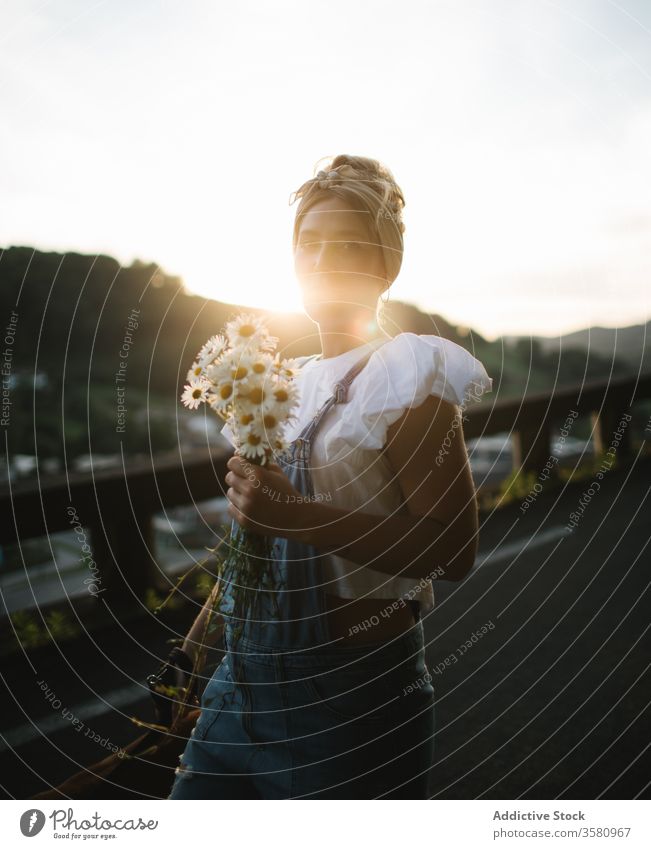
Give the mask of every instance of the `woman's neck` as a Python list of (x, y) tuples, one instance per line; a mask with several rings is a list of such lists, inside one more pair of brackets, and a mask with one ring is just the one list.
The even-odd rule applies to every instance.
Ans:
[(322, 352), (320, 359), (328, 359), (336, 357), (353, 349), (369, 343), (381, 340), (386, 342), (391, 338), (376, 326), (371, 328), (364, 334), (347, 329), (338, 328), (329, 331), (320, 326), (320, 332)]

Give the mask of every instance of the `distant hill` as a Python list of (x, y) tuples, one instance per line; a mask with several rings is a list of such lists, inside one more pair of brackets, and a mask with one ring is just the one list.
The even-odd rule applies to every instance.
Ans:
[[(110, 256), (40, 251), (28, 246), (0, 248), (0, 307), (11, 343), (6, 343), (3, 377), (11, 395), (11, 426), (6, 428), (11, 455), (39, 456), (40, 462), (55, 457), (63, 464), (89, 452), (120, 456), (174, 448), (177, 440), (176, 423), (188, 413), (179, 401), (188, 370), (201, 346), (242, 309), (265, 317), (272, 334), (279, 338), (278, 350), (286, 357), (317, 353), (320, 349), (318, 327), (304, 313), (279, 314), (210, 299), (188, 292), (180, 277), (167, 274), (156, 264), (137, 261), (126, 267)], [(427, 315), (408, 303), (391, 302), (386, 306), (385, 329), (390, 336), (402, 331), (436, 334), (467, 345), (471, 341), (439, 315)]]
[[(11, 343), (6, 343), (4, 374), (11, 393), (10, 453), (66, 460), (94, 451), (111, 455), (142, 453), (174, 447), (177, 440), (176, 423), (186, 412), (179, 400), (192, 360), (204, 342), (242, 309), (264, 316), (283, 356), (299, 356), (320, 351), (318, 328), (304, 313), (278, 314), (209, 299), (189, 293), (178, 276), (168, 275), (154, 263), (135, 261), (126, 268), (110, 256), (38, 251), (30, 247), (0, 248), (0, 303), (5, 327), (11, 326)], [(390, 300), (383, 311), (383, 327), (391, 337), (403, 331), (439, 335), (464, 347), (482, 362), (494, 383), (491, 399), (510, 398), (621, 374), (636, 373), (641, 355), (648, 371), (651, 367), (644, 335), (649, 325), (620, 329), (593, 328), (558, 338), (502, 338), (489, 342), (474, 330), (455, 326), (438, 314), (422, 312), (416, 305)], [(126, 431), (119, 430), (118, 405), (126, 406)]]
[(609, 328), (597, 326), (579, 330), (559, 337), (536, 337), (545, 352), (552, 352), (558, 350), (559, 346), (564, 350), (570, 348), (590, 349), (604, 357), (616, 357), (626, 362), (636, 371), (640, 366), (642, 371), (651, 370), (651, 320), (645, 323), (618, 328)]
[[(271, 332), (279, 338), (279, 347), (285, 357), (315, 353), (320, 350), (318, 327), (303, 313), (280, 314), (211, 299), (187, 292), (180, 277), (167, 274), (154, 263), (135, 261), (129, 266), (122, 266), (111, 256), (37, 251), (30, 247), (10, 247), (0, 250), (0, 304), (6, 317), (15, 308), (19, 314), (15, 338), (13, 369), (35, 370), (36, 352), (40, 349), (38, 367), (54, 372), (65, 368), (85, 372), (90, 364), (101, 373), (113, 374), (128, 316), (132, 309), (139, 309), (139, 324), (129, 356), (129, 375), (138, 382), (140, 377), (157, 385), (169, 385), (159, 369), (146, 376), (154, 352), (160, 365), (176, 372), (181, 361), (183, 379), (190, 364), (188, 360), (209, 336), (221, 330), (226, 321), (243, 309), (266, 318)], [(468, 339), (440, 315), (424, 313), (412, 304), (390, 301), (385, 308), (385, 330), (390, 336), (402, 331), (438, 335), (466, 345)]]

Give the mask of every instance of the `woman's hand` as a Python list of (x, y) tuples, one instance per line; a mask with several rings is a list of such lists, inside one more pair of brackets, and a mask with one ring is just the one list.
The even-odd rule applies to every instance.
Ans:
[(229, 486), (226, 495), (231, 503), (228, 508), (229, 515), (237, 521), (240, 526), (251, 532), (265, 536), (286, 536), (290, 533), (301, 530), (304, 524), (305, 507), (309, 499), (296, 489), (277, 463), (270, 463), (264, 466), (255, 465), (237, 453), (226, 462), (229, 470), (225, 478)]

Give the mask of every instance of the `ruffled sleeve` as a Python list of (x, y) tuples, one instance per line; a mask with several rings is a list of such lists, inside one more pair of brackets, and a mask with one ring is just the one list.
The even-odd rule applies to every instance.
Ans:
[(460, 345), (438, 336), (403, 332), (376, 350), (350, 387), (347, 403), (336, 408), (337, 418), (324, 434), (324, 446), (329, 460), (342, 450), (350, 451), (356, 448), (380, 449), (385, 445), (387, 430), (408, 408), (420, 406), (430, 394), (464, 408), (479, 401), (483, 394), (491, 391), (493, 382), (481, 362)]

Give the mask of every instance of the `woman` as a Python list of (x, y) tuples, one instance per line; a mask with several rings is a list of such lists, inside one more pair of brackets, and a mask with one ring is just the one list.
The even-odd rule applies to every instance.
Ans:
[[(319, 327), (322, 355), (301, 359), (301, 408), (289, 434), (290, 450), (267, 467), (250, 467), (237, 455), (228, 460), (229, 513), (243, 528), (275, 538), (285, 582), (277, 596), (281, 616), (267, 611), (244, 623), (243, 635), (235, 642), (233, 611), (226, 602), (220, 613), (227, 654), (202, 693), (202, 712), (180, 761), (170, 798), (428, 798), (427, 780), (434, 752), (434, 690), (426, 667), (421, 616), (433, 608), (432, 580), (459, 581), (470, 571), (476, 555), (478, 526), (476, 499), (460, 422), (463, 405), (493, 385), (481, 364), (461, 347), (439, 337), (404, 333), (388, 336), (377, 326), (378, 301), (399, 274), (403, 250), (402, 194), (389, 170), (373, 159), (341, 155), (294, 194), (301, 198), (294, 229), (295, 267), (307, 313)], [(210, 598), (185, 641), (183, 650), (193, 658), (212, 602)]]

